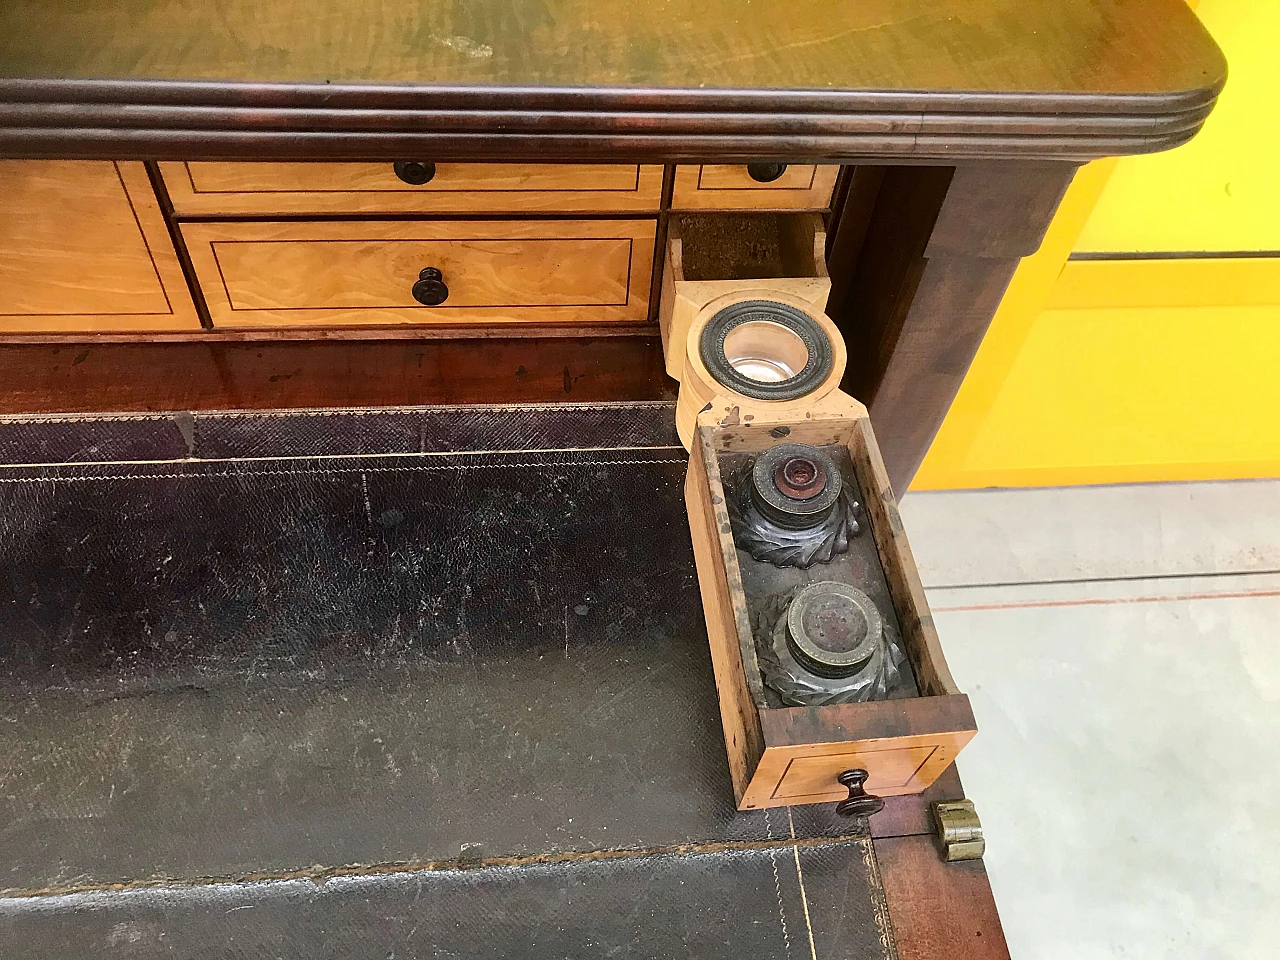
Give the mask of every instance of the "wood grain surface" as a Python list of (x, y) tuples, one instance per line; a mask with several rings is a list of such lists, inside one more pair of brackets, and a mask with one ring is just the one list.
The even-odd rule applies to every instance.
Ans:
[[(787, 441), (848, 444), (903, 635), (903, 641), (921, 696), (814, 707), (770, 707), (766, 703), (745, 592), (719, 467), (719, 449), (761, 449), (744, 435), (758, 432), (757, 442), (773, 446), (771, 426), (782, 421), (753, 414), (750, 424), (734, 410), (733, 426), (717, 426), (713, 412), (703, 413), (692, 436), (690, 468), (686, 481), (686, 502), (731, 771), (740, 810), (829, 802), (848, 793), (835, 779), (842, 770), (860, 766), (870, 772), (869, 790), (888, 796), (922, 792), (944, 772), (977, 731), (968, 697), (958, 692), (945, 661), (864, 409), (843, 395), (843, 417), (819, 408), (788, 423)], [(821, 429), (823, 439), (809, 433)]]
[[(727, 756), (737, 804), (741, 805), (764, 747), (757, 700), (763, 698), (758, 666), (756, 665), (740, 571), (737, 565), (715, 447), (707, 429), (695, 433), (685, 485), (685, 501), (688, 512), (692, 542), (724, 732)], [(751, 664), (744, 666), (744, 651)]]
[(848, 791), (835, 780), (842, 770), (860, 767), (869, 771), (868, 791), (884, 796), (915, 794), (927, 789), (953, 762), (977, 731), (967, 696), (951, 695), (840, 704), (815, 709), (793, 708), (762, 709), (760, 717), (765, 747), (743, 800), (742, 808), (840, 800)]
[(982, 860), (947, 863), (940, 858), (932, 836), (919, 835), (877, 839), (875, 844), (900, 960), (1009, 960), (1010, 955)]
[(1183, 0), (794, 0), (761, 0), (745, 15), (738, 0), (639, 4), (625, 0), (529, 0), (497, 4), (455, 3), (397, 4), (382, 0), (224, 0), (216, 5), (184, 0), (12, 0), (0, 6), (0, 151), (11, 156), (396, 159), (427, 149), (434, 160), (508, 159), (739, 162), (768, 158), (807, 162), (877, 156), (932, 158), (1093, 157), (1170, 148), (1197, 131), (1224, 81), (1226, 62)]
[(842, 387), (867, 405), (881, 441), (880, 448), (893, 489), (904, 494), (949, 408), (1020, 259), (1036, 250), (1076, 169), (1073, 163), (1043, 161), (1013, 165), (993, 162), (964, 163), (949, 167), (887, 167), (862, 179), (875, 198), (856, 197), (862, 214), (842, 219), (835, 236), (829, 269), (834, 281), (828, 310), (848, 340), (850, 361)]
[(71, 412), (413, 405), (435, 403), (506, 403), (665, 398), (669, 382), (663, 374), (659, 339), (656, 332), (650, 337), (467, 339), (329, 341), (25, 344), (0, 344), (0, 413)]
[(330, 83), (518, 84), (580, 86), (992, 91), (1169, 95), (1198, 90), (1218, 79), (1221, 64), (1204, 29), (1180, 0), (868, 0), (764, 0), (745, 14), (738, 0), (683, 0), (659, 5), (618, 0), (521, 0), (505, 3), (395, 3), (388, 0), (223, 0), (216, 4), (184, 0), (7, 0), (0, 12), (0, 72), (9, 77), (74, 77)]
[(923, 695), (938, 698), (959, 695), (960, 691), (949, 670), (905, 530), (871, 419), (866, 418), (856, 421), (854, 434), (848, 445), (853, 464), (867, 501), (865, 506), (895, 609), (899, 611), (903, 641), (914, 668), (917, 685)]
[(141, 162), (0, 161), (0, 333), (126, 331), (198, 329), (200, 325), (165, 223)]
[(541, 164), (537, 163), (437, 164), (433, 179), (422, 185), (407, 184), (396, 175), (391, 162), (375, 163), (172, 162), (160, 164), (167, 189), (178, 215), (260, 215), (350, 213), (485, 213), (553, 211), (594, 212), (657, 211), (660, 205), (663, 171), (660, 165), (616, 164)]
[[(484, 322), (502, 323), (642, 321), (647, 318), (656, 221), (417, 221), (185, 223), (182, 227), (215, 327), (368, 325)], [(423, 306), (411, 295), (413, 286), (426, 266), (441, 269), (449, 297), (439, 306)]]
[(765, 183), (757, 182), (749, 176), (745, 165), (681, 165), (677, 167), (671, 209), (678, 210), (820, 210), (829, 206), (839, 169), (837, 165), (790, 164), (778, 179)]

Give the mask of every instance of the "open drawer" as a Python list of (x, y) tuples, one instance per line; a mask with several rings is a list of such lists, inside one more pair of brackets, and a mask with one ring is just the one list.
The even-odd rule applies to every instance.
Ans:
[[(849, 793), (837, 779), (844, 770), (867, 770), (866, 791), (883, 796), (918, 793), (933, 783), (977, 731), (968, 697), (958, 691), (947, 666), (867, 416), (824, 418), (822, 413), (790, 425), (716, 422), (722, 413), (712, 410), (699, 417), (686, 484), (686, 498), (731, 771), (740, 810), (832, 801)], [(837, 580), (864, 590), (883, 618), (885, 633), (895, 632), (904, 659), (886, 699), (788, 707), (762, 675), (761, 653), (769, 644), (767, 606), (771, 597), (801, 590), (808, 583)], [(783, 443), (812, 445), (830, 455), (843, 476), (844, 486), (861, 504), (859, 534), (850, 537), (847, 551), (804, 569), (780, 567), (757, 560), (734, 539), (743, 521), (730, 506), (740, 502), (736, 483), (744, 467), (766, 451)]]

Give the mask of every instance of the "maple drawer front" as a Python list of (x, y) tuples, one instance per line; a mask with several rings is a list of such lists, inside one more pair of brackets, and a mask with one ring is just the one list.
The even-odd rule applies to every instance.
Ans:
[(672, 204), (674, 210), (813, 210), (829, 208), (839, 165), (750, 164), (746, 165), (682, 165), (677, 167)]
[(657, 211), (660, 204), (663, 169), (660, 165), (614, 164), (448, 163), (254, 162), (169, 162), (160, 164), (165, 184), (178, 215), (257, 215), (351, 213), (411, 214), (415, 213), (612, 212)]
[(182, 227), (216, 327), (430, 324), (465, 322), (509, 323), (642, 321), (647, 318), (655, 231), (654, 221), (594, 221), (265, 223), (188, 223)]
[(800, 756), (791, 760), (773, 793), (773, 799), (806, 802), (820, 802), (824, 800), (838, 800), (847, 794), (847, 789), (838, 784), (837, 776), (846, 769), (868, 769), (869, 778), (865, 786), (868, 792), (890, 795), (904, 792), (920, 769), (937, 748), (930, 745), (900, 748), (884, 748), (822, 756)]

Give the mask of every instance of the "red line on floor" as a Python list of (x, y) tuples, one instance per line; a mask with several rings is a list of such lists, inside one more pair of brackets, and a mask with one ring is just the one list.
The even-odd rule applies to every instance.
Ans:
[(933, 613), (958, 612), (1047, 607), (1101, 605), (1182, 601), (1213, 599), (1232, 599), (1280, 596), (1280, 589), (1171, 595), (1160, 595), (1114, 598), (1095, 598), (1012, 602), (939, 607), (932, 607)]

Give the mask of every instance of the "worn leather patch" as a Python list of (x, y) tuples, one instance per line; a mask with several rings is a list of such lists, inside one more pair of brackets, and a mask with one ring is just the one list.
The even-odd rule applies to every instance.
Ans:
[(474, 409), (199, 415), (182, 431), (172, 418), (44, 418), (0, 421), (0, 862), (5, 863), (0, 933), (11, 956), (222, 956), (229, 942), (252, 954), (313, 957), (462, 956), (883, 957), (893, 951), (872, 851), (861, 823), (838, 820), (827, 806), (737, 813), (733, 801), (682, 496), (685, 454), (672, 443), (670, 405), (490, 411)]

